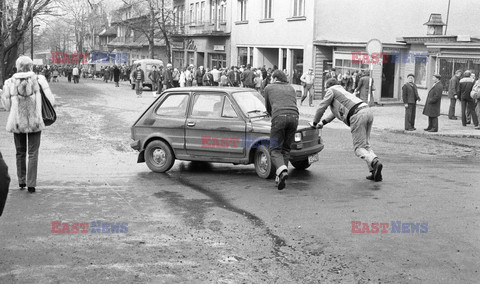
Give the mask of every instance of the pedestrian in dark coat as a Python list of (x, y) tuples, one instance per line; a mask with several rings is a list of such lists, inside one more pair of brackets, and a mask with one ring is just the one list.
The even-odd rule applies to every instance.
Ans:
[(416, 102), (421, 100), (418, 94), (417, 86), (414, 82), (414, 78), (415, 78), (414, 74), (409, 74), (407, 77), (408, 82), (403, 85), (402, 90), (402, 96), (406, 111), (405, 112), (405, 131), (413, 131), (417, 129), (414, 127), (416, 114)]
[(121, 71), (118, 67), (118, 66), (115, 65), (113, 70), (113, 74), (114, 80), (116, 87), (119, 87), (119, 83)]
[(10, 180), (11, 182), (10, 177), (8, 173), (8, 168), (6, 164), (3, 159), (1, 152), (0, 153), (0, 216), (2, 215), (7, 198), (9, 190)]
[(428, 116), (429, 121), (428, 122), (428, 127), (423, 130), (430, 132), (438, 132), (438, 116), (440, 116), (440, 110), (443, 87), (442, 83), (440, 82), (441, 76), (437, 74), (433, 76), (433, 80), (434, 84), (429, 91), (426, 101), (423, 113), (424, 115)]
[(449, 114), (448, 115), (449, 119), (453, 120), (457, 120), (456, 116), (455, 115), (455, 111), (457, 99), (460, 99), (459, 92), (460, 92), (459, 87), (460, 87), (459, 82), (462, 75), (462, 70), (457, 70), (454, 76), (450, 79), (448, 89), (448, 96), (450, 100)]
[(479, 123), (475, 110), (476, 103), (471, 96), (471, 93), (475, 82), (473, 78), (471, 78), (471, 72), (468, 70), (464, 72), (464, 78), (461, 79), (459, 85), (459, 90), (461, 100), (462, 122), (462, 126), (466, 126), (471, 122), (467, 122), (467, 116), (470, 114), (472, 118), (475, 128), (478, 129)]

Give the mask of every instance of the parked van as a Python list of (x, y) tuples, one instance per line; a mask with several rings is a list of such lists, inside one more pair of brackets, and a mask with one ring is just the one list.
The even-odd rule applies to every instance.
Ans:
[(145, 76), (145, 80), (143, 84), (143, 86), (148, 86), (153, 91), (152, 82), (149, 77), (149, 75), (153, 70), (153, 66), (156, 66), (158, 71), (159, 68), (164, 66), (162, 60), (154, 59), (143, 59), (139, 60), (133, 61), (132, 68), (130, 75), (130, 82), (133, 90), (134, 88), (135, 90), (135, 81), (136, 81), (133, 77), (134, 72), (136, 69), (138, 64), (140, 64), (141, 68), (144, 72)]

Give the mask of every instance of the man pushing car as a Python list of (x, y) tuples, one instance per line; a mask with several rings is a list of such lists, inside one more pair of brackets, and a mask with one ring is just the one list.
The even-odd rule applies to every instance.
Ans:
[[(378, 182), (383, 180), (382, 173), (383, 166), (382, 164), (371, 148), (369, 141), (373, 122), (373, 114), (368, 105), (354, 95), (348, 92), (339, 84), (337, 80), (332, 78), (326, 82), (327, 91), (324, 98), (319, 105), (314, 120), (310, 125), (313, 128), (321, 128), (336, 118), (342, 121), (350, 127), (352, 135), (355, 155), (366, 161), (368, 167), (371, 174), (365, 178)], [(320, 122), (320, 120), (329, 106), (332, 113)]]

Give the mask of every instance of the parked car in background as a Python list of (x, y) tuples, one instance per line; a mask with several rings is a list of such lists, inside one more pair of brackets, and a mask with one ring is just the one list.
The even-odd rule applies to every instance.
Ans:
[[(267, 115), (263, 97), (256, 91), (243, 88), (189, 87), (168, 89), (148, 107), (131, 128), (132, 148), (139, 151), (138, 162), (145, 162), (150, 169), (155, 172), (166, 172), (171, 168), (176, 160), (199, 161), (240, 164), (254, 164), (256, 172), (261, 178), (269, 178), (274, 176), (275, 172), (269, 152), (269, 144), (277, 141), (270, 141), (270, 134), (271, 118)], [(310, 128), (307, 121), (300, 121), (295, 137), (290, 157), (291, 164), (298, 169), (306, 169), (314, 162), (319, 161), (319, 153), (324, 147), (319, 130)]]
[(143, 85), (148, 87), (152, 90), (153, 89), (151, 80), (149, 77), (150, 72), (153, 71), (153, 66), (157, 66), (157, 69), (164, 66), (162, 60), (154, 59), (140, 59), (142, 60), (137, 60), (133, 62), (132, 67), (133, 68), (131, 73), (130, 74), (130, 81), (132, 89), (135, 89), (135, 81), (133, 77), (134, 72), (132, 71), (135, 70), (137, 65), (140, 64), (141, 68), (144, 72), (145, 76), (145, 81)]

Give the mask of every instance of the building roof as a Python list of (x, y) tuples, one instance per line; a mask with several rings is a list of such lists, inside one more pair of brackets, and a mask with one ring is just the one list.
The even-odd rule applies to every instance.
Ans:
[(99, 36), (116, 36), (117, 34), (117, 28), (116, 26), (113, 26), (109, 27), (105, 29), (101, 32), (100, 31)]
[[(336, 41), (320, 40), (316, 40), (315, 42), (314, 40), (314, 45), (328, 46), (335, 47), (361, 47), (365, 48), (367, 44), (367, 42), (350, 42)], [(383, 47), (386, 48), (407, 48), (405, 43), (399, 42), (395, 43), (382, 43)]]

